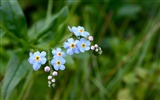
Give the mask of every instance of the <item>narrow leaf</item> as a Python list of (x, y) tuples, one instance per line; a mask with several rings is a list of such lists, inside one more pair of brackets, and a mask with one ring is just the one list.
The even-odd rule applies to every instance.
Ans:
[(18, 56), (14, 54), (11, 58), (9, 62), (7, 68), (8, 66), (8, 69), (6, 73), (5, 77), (3, 81), (2, 90), (2, 100), (8, 100), (9, 97), (13, 90), (18, 84), (20, 81), (21, 80), (24, 78), (30, 67), (27, 66), (29, 66), (26, 60), (25, 61), (21, 61), (19, 57)]
[[(51, 30), (55, 30), (53, 31), (57, 30), (57, 27), (53, 26), (56, 24), (54, 24), (56, 19), (58, 18), (58, 20), (61, 19), (59, 20), (64, 21), (66, 18), (68, 14), (68, 7), (66, 6), (62, 8), (61, 11), (58, 12), (58, 13), (51, 16), (50, 19), (49, 18), (46, 23), (46, 20), (47, 19), (43, 19), (35, 23), (29, 30), (29, 34), (30, 38), (38, 38), (44, 35), (47, 35), (45, 33), (49, 32), (50, 33), (49, 31)], [(52, 32), (51, 34), (53, 35)]]
[(1, 3), (1, 7), (0, 12), (1, 16), (1, 20), (0, 24), (11, 32), (16, 36), (18, 37), (22, 37), (27, 38), (27, 26), (25, 18), (21, 8), (20, 7), (17, 1), (18, 0), (11, 1), (13, 0), (5, 0), (5, 1), (3, 0)]
[(0, 29), (0, 37), (1, 39), (4, 35), (5, 33), (6, 35), (6, 31), (1, 28)]

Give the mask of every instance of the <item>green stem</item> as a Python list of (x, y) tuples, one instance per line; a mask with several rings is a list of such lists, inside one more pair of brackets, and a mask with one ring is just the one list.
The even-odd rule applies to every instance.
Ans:
[(34, 45), (30, 45), (31, 48), (37, 49), (45, 51), (49, 50), (45, 48), (47, 47), (39, 47)]
[(48, 58), (48, 64), (51, 69), (50, 74), (51, 75), (54, 70), (51, 64), (51, 60), (50, 62), (51, 58), (50, 49), (48, 49), (48, 55), (47, 60)]

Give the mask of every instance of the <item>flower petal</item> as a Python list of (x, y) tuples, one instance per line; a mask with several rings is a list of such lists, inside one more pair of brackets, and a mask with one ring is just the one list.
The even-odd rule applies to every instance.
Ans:
[(40, 54), (39, 50), (38, 52), (37, 50), (34, 54), (34, 56), (39, 56)]
[(73, 43), (74, 41), (74, 39), (73, 38), (69, 38), (68, 41), (68, 43)]
[(56, 50), (54, 48), (52, 51), (53, 56), (54, 55), (56, 54)]
[(56, 64), (56, 60), (54, 59), (53, 60), (52, 58), (51, 63), (53, 66)]
[(78, 54), (80, 52), (78, 48), (76, 48), (75, 47), (74, 52)]
[(62, 53), (62, 57), (65, 57), (66, 55), (63, 51)]
[(68, 42), (64, 42), (63, 46), (64, 48), (68, 48), (69, 47), (69, 43)]
[(41, 57), (45, 57), (46, 56), (46, 52), (44, 51), (42, 51), (40, 55)]
[(63, 66), (62, 64), (60, 67), (60, 70), (64, 70), (65, 68), (64, 64)]
[(42, 58), (40, 61), (41, 64), (45, 64), (46, 62), (46, 58)]
[(65, 59), (63, 58), (60, 59), (61, 63), (61, 64), (65, 64)]
[(72, 55), (74, 53), (72, 49), (67, 49), (67, 53), (70, 55)]
[(28, 61), (30, 64), (34, 64), (36, 62), (34, 58), (35, 57), (29, 57)]
[(84, 34), (87, 36), (91, 35), (88, 33), (90, 32), (85, 31), (84, 30)]
[(33, 56), (33, 53), (31, 52), (30, 51), (29, 56)]
[(90, 50), (90, 47), (86, 47), (85, 50)]
[(56, 65), (54, 65), (54, 69), (57, 70), (60, 68)]
[(84, 52), (84, 49), (82, 48), (79, 49), (81, 50), (79, 51)]
[(61, 52), (61, 48), (57, 48), (57, 52)]
[(36, 71), (40, 68), (41, 64), (40, 64), (37, 62), (33, 64), (33, 69)]

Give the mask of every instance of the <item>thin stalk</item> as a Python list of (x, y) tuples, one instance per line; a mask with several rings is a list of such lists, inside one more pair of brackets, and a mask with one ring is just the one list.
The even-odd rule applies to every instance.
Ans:
[(39, 47), (34, 45), (30, 45), (31, 48), (42, 50), (46, 51), (48, 50), (44, 47)]
[(48, 49), (48, 57), (47, 55), (48, 63), (49, 67), (51, 68), (50, 75), (53, 73), (51, 72), (55, 70), (53, 68), (51, 64), (51, 63), (50, 59), (51, 61), (51, 56), (50, 49)]

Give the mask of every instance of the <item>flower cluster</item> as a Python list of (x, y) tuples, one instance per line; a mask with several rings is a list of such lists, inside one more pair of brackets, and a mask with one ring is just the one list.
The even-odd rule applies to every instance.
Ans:
[(65, 65), (65, 58), (64, 60), (65, 54), (61, 49), (62, 48), (58, 48), (53, 50), (52, 49), (53, 59), (52, 58), (51, 63), (54, 67), (55, 70), (60, 70), (58, 69), (63, 70), (65, 69), (64, 63)]
[(54, 87), (55, 85), (56, 80), (55, 79), (54, 77), (58, 75), (58, 72), (57, 71), (53, 71), (51, 75), (48, 76), (48, 87), (52, 87), (50, 86)]
[[(74, 26), (71, 28), (68, 26), (69, 31), (74, 34), (74, 37), (72, 37), (68, 39), (63, 43), (63, 47), (60, 48), (60, 47), (57, 48), (52, 50), (52, 55), (51, 60), (48, 56), (48, 63), (50, 66), (47, 66), (44, 69), (45, 72), (50, 72), (50, 75), (48, 77), (48, 86), (51, 87), (51, 86), (54, 87), (56, 81), (54, 77), (58, 75), (58, 70), (63, 70), (65, 69), (65, 65), (64, 65), (66, 62), (65, 57), (67, 52), (68, 55), (73, 55), (75, 53), (77, 54), (85, 52), (90, 50), (93, 51), (94, 54), (102, 54), (102, 51), (100, 47), (96, 44), (91, 46), (91, 42), (93, 41), (93, 37), (91, 36), (89, 32), (85, 31), (84, 27), (79, 26), (77, 27)], [(43, 65), (47, 62), (46, 53), (47, 52), (43, 51), (41, 53), (38, 51), (37, 51), (33, 53), (30, 52), (29, 56), (30, 56), (28, 60), (30, 64), (32, 64), (33, 69), (36, 71)], [(52, 66), (51, 68), (51, 64)]]

